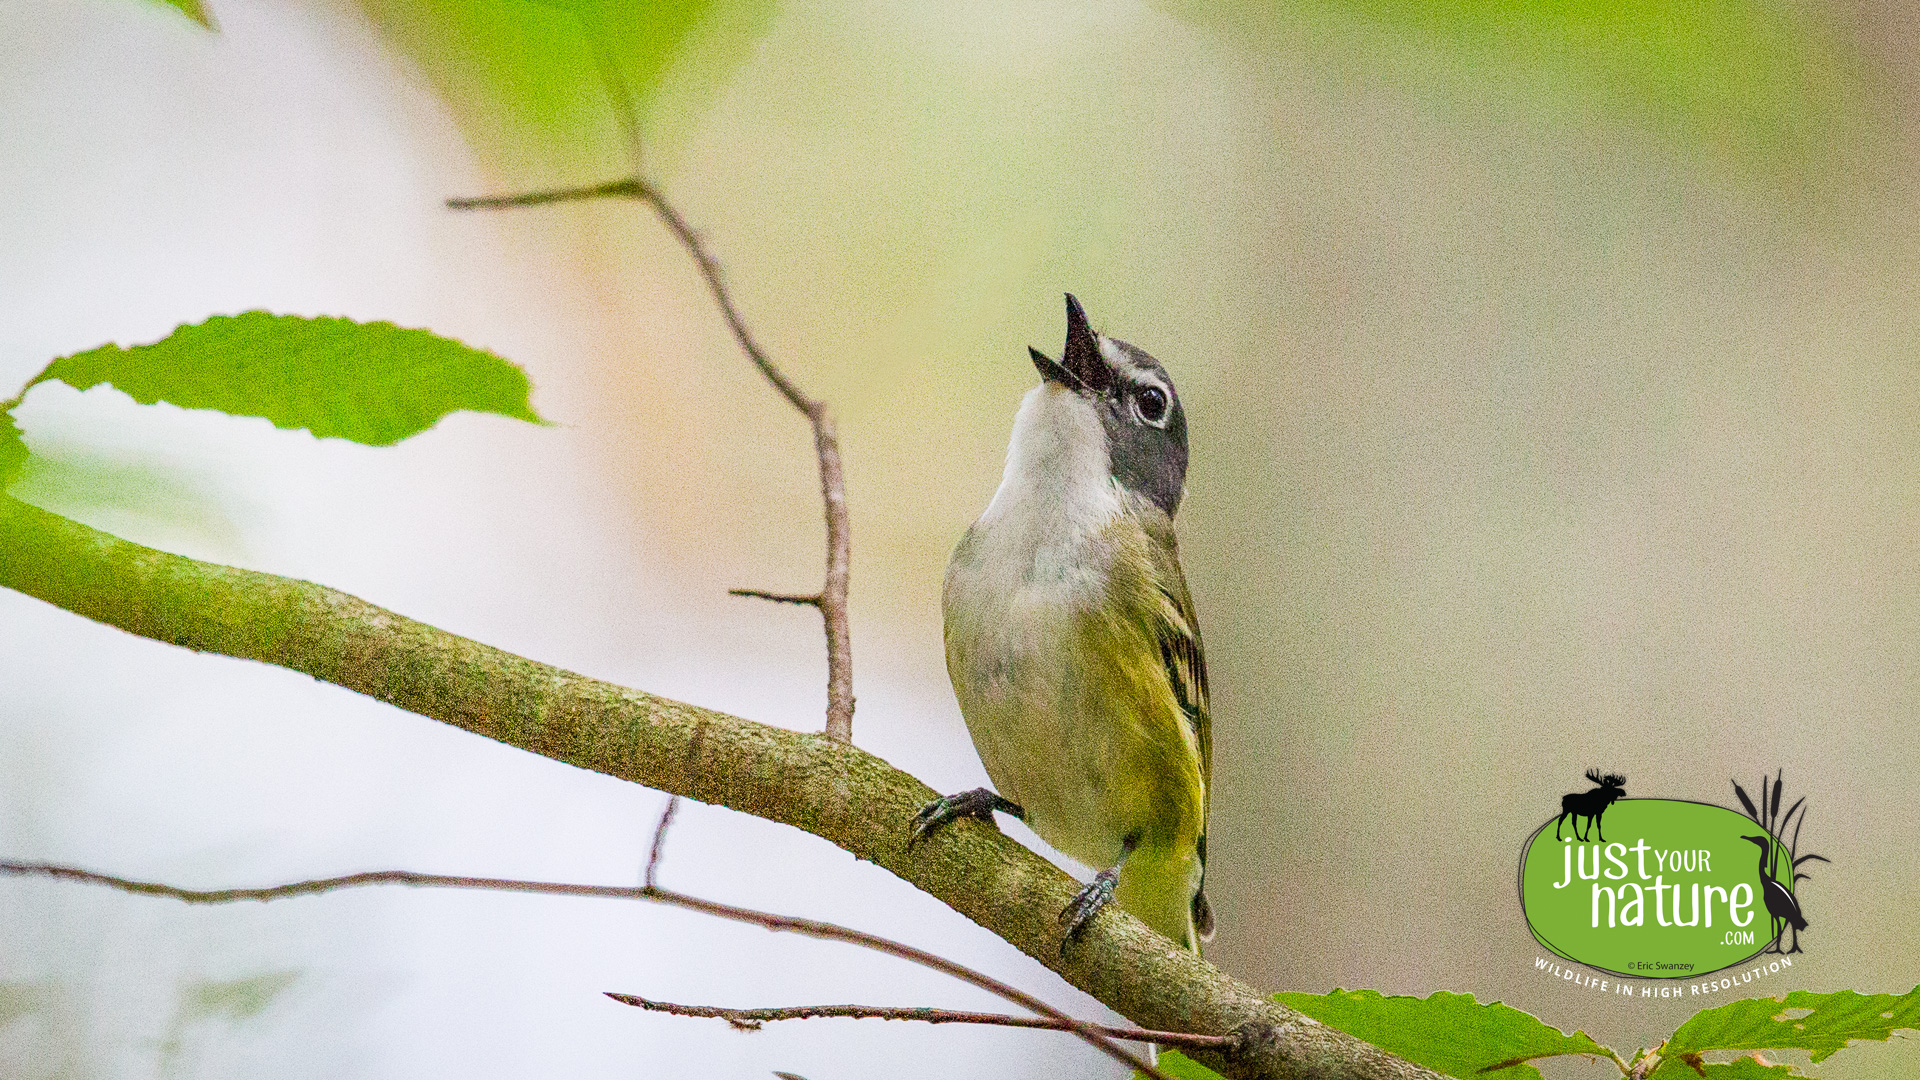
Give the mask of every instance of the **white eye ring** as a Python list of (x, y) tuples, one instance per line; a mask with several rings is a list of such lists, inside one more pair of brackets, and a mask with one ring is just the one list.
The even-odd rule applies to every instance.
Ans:
[[(1168, 421), (1170, 413), (1170, 395), (1167, 390), (1155, 384), (1149, 383), (1132, 392), (1129, 396), (1131, 409), (1136, 417), (1142, 422), (1157, 428), (1163, 428)], [(1149, 415), (1148, 403), (1153, 404), (1152, 415)]]

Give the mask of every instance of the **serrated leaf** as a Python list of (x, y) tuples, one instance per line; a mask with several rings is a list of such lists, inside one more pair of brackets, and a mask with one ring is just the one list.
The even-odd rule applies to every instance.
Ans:
[(1786, 1064), (1764, 1065), (1748, 1057), (1725, 1063), (1691, 1062), (1675, 1057), (1664, 1059), (1651, 1075), (1648, 1080), (1744, 1080), (1789, 1080), (1807, 1075)]
[[(1159, 1070), (1175, 1080), (1227, 1080), (1218, 1073), (1176, 1051), (1169, 1050), (1161, 1053), (1155, 1064)], [(1145, 1074), (1136, 1072), (1133, 1080), (1143, 1080)]]
[(1481, 1004), (1472, 995), (1438, 992), (1426, 998), (1385, 996), (1373, 990), (1335, 991), (1329, 994), (1279, 993), (1273, 998), (1307, 1015), (1408, 1060), (1462, 1080), (1490, 1077), (1496, 1080), (1539, 1080), (1541, 1074), (1526, 1061), (1569, 1054), (1607, 1057), (1611, 1053), (1582, 1032), (1565, 1034), (1527, 1013), (1498, 1002)]
[(182, 326), (160, 342), (130, 348), (108, 345), (54, 361), (33, 382), (59, 380), (81, 390), (108, 383), (145, 405), (163, 401), (179, 406), (266, 418), (278, 427), (309, 430), (317, 437), (336, 437), (374, 446), (390, 445), (427, 429), (451, 412), (466, 410), (491, 413), (543, 424), (529, 406), (530, 384), (521, 369), (496, 355), (423, 330), (402, 328), (386, 322), (361, 323), (342, 318), (277, 315), (256, 311)]
[(1729, 1063), (1707, 1063), (1701, 1072), (1689, 1071), (1694, 1078), (1708, 1080), (1788, 1080), (1805, 1075), (1787, 1064), (1764, 1065), (1750, 1058), (1741, 1058)]
[(1670, 1057), (1719, 1050), (1803, 1049), (1811, 1052), (1811, 1060), (1817, 1064), (1855, 1040), (1886, 1041), (1896, 1029), (1920, 1029), (1920, 986), (1904, 995), (1860, 994), (1850, 990), (1831, 993), (1795, 991), (1783, 998), (1751, 998), (1699, 1012), (1680, 1027), (1668, 1042), (1666, 1052)]

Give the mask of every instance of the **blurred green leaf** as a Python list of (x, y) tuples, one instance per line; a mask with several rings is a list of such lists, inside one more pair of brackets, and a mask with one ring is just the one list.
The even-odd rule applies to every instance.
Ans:
[(1329, 994), (1280, 993), (1273, 996), (1277, 1001), (1401, 1057), (1462, 1080), (1491, 1077), (1501, 1080), (1539, 1080), (1540, 1073), (1525, 1061), (1568, 1054), (1608, 1057), (1611, 1052), (1580, 1031), (1569, 1036), (1520, 1010), (1498, 1003), (1478, 1004), (1472, 995), (1437, 992), (1429, 997), (1385, 996), (1374, 990), (1336, 991)]
[(240, 980), (195, 982), (186, 987), (181, 1005), (181, 1020), (188, 1023), (202, 1019), (218, 1018), (236, 1021), (250, 1019), (263, 1011), (282, 993), (296, 982), (300, 973), (296, 971), (279, 971)]
[(231, 493), (194, 472), (130, 449), (104, 449), (76, 439), (37, 438), (30, 454), (14, 476), (6, 493), (19, 500), (88, 523), (109, 532), (174, 550), (186, 545), (204, 557), (237, 564), (247, 560), (246, 530), (239, 519), (245, 505), (236, 505)]
[(1843, 34), (1819, 22), (1817, 9), (1753, 0), (1526, 0), (1348, 0), (1338, 3), (1274, 3), (1262, 0), (1160, 0), (1160, 6), (1188, 21), (1271, 47), (1277, 37), (1323, 61), (1351, 60), (1370, 78), (1425, 82), (1448, 67), (1431, 63), (1438, 53), (1478, 93), (1512, 86), (1537, 103), (1575, 102), (1613, 118), (1662, 129), (1752, 164), (1795, 168), (1830, 156), (1847, 145), (1845, 124), (1862, 85), (1858, 60), (1846, 46)]
[(0, 982), (0, 1028), (14, 1021), (41, 1012), (53, 1003), (56, 996), (56, 987), (50, 983)]
[(1920, 987), (1904, 995), (1860, 994), (1849, 990), (1826, 994), (1798, 990), (1783, 998), (1751, 998), (1697, 1013), (1675, 1032), (1664, 1051), (1670, 1058), (1716, 1050), (1804, 1049), (1810, 1051), (1815, 1064), (1846, 1047), (1851, 1040), (1887, 1041), (1896, 1029), (1920, 1029)]
[(145, 405), (163, 401), (185, 408), (214, 409), (234, 415), (265, 417), (277, 426), (377, 446), (391, 445), (429, 428), (452, 411), (472, 410), (543, 423), (529, 406), (530, 384), (521, 369), (493, 354), (423, 330), (330, 317), (306, 318), (255, 311), (184, 326), (157, 343), (129, 348), (109, 345), (54, 361), (33, 382), (58, 380), (82, 390), (107, 382)]
[(658, 164), (657, 153), (708, 108), (772, 19), (774, 0), (359, 0), (362, 7), (391, 43), (410, 56), (438, 87), (471, 137), (521, 182), (541, 186), (630, 173), (631, 165), (602, 69), (610, 66), (627, 93), (646, 139), (651, 166)]
[[(1158, 1068), (1165, 1074), (1178, 1080), (1226, 1080), (1220, 1074), (1189, 1058), (1177, 1051), (1170, 1050), (1161, 1053), (1156, 1063)], [(1136, 1072), (1133, 1080), (1142, 1080), (1144, 1074)]]
[(22, 439), (20, 430), (9, 412), (0, 412), (0, 492), (4, 492), (17, 476), (28, 455), (28, 451)]
[(160, 4), (175, 9), (204, 28), (210, 31), (216, 30), (210, 14), (199, 0), (153, 0)]

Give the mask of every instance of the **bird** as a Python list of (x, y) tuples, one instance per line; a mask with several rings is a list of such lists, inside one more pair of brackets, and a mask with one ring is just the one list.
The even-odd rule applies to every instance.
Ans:
[(1758, 865), (1760, 884), (1764, 905), (1772, 918), (1773, 940), (1772, 949), (1779, 952), (1779, 938), (1784, 932), (1783, 922), (1794, 930), (1793, 947), (1785, 952), (1801, 952), (1797, 939), (1798, 932), (1809, 926), (1801, 912), (1795, 896), (1769, 873), (1768, 863), (1774, 841), (1770, 837), (1754, 836), (1741, 837), (1761, 847)]
[(1061, 913), (1063, 952), (1110, 901), (1189, 951), (1212, 937), (1213, 915), (1204, 891), (1212, 748), (1206, 667), (1198, 624), (1178, 554), (1173, 520), (1184, 495), (1188, 450), (1185, 411), (1166, 368), (1142, 348), (1094, 332), (1078, 299), (1066, 294), (1067, 337), (1059, 362), (1028, 348), (1040, 379), (1018, 406), (1000, 486), (952, 552), (943, 587), (944, 642), (949, 677), (972, 740), (994, 786), (938, 798), (920, 810), (909, 845), (960, 816), (991, 821), (995, 810), (1023, 819), (1042, 840), (1098, 872)]

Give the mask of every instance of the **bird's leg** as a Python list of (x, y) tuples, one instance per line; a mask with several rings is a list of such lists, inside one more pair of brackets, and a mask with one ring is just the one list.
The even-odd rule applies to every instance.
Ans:
[(1078, 936), (1097, 913), (1113, 900), (1120, 872), (1127, 859), (1139, 845), (1139, 835), (1131, 835), (1124, 839), (1120, 859), (1112, 866), (1097, 873), (1093, 881), (1083, 887), (1061, 913), (1059, 920), (1067, 926), (1060, 947), (1063, 954), (1069, 944)]
[(1025, 822), (1027, 814), (1022, 807), (987, 788), (977, 788), (962, 793), (936, 798), (921, 809), (916, 816), (914, 831), (908, 842), (909, 847), (930, 835), (938, 828), (960, 817), (970, 817), (991, 823), (993, 812), (999, 810)]

